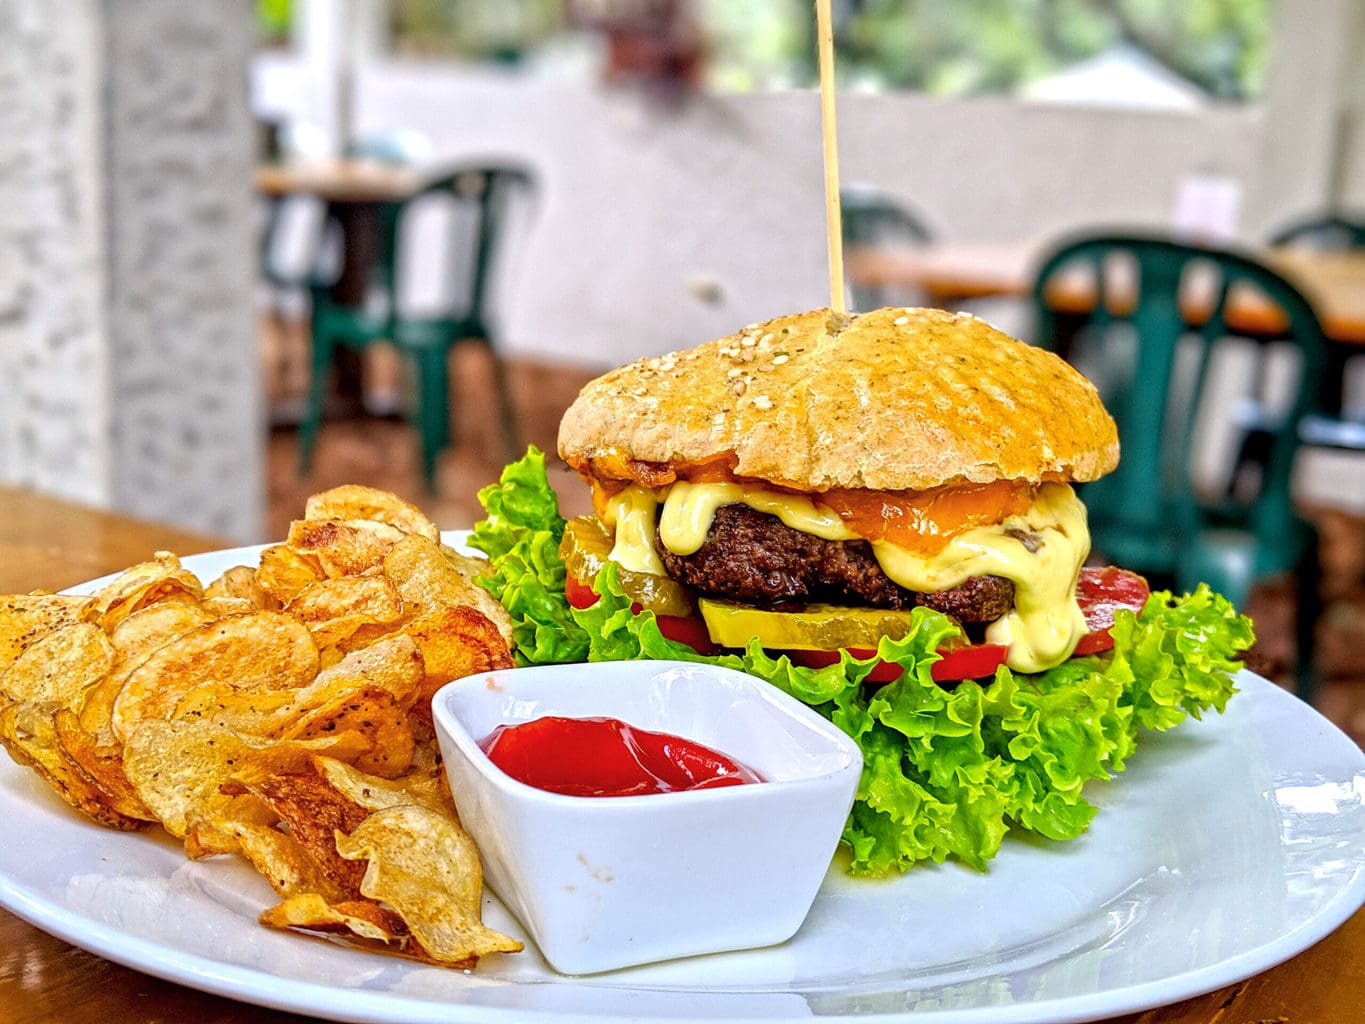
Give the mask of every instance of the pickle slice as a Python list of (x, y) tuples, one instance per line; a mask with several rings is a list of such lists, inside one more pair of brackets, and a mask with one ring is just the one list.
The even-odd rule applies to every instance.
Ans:
[[(584, 516), (571, 519), (566, 524), (559, 551), (569, 575), (586, 586), (591, 586), (600, 571), (607, 562), (613, 545), (613, 538), (594, 516)], [(686, 588), (669, 577), (632, 571), (617, 565), (617, 577), (622, 589), (632, 601), (657, 614), (686, 617), (696, 614), (696, 608)]]
[(778, 612), (701, 597), (698, 605), (712, 642), (724, 647), (744, 648), (754, 636), (762, 638), (763, 646), (772, 649), (807, 650), (836, 650), (844, 648), (875, 648), (882, 637), (901, 638), (910, 631), (911, 611), (816, 604), (807, 605), (800, 611)]

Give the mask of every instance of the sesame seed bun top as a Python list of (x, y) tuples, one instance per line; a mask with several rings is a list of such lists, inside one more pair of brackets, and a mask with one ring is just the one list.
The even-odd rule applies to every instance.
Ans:
[(947, 484), (1008, 479), (1032, 482), (1093, 480), (1113, 469), (1119, 459), (1116, 429), (1091, 383), (1057, 355), (1015, 340), (973, 316), (937, 310), (893, 308), (846, 316), (823, 309), (781, 317), (683, 352), (643, 359), (612, 371), (587, 384), (562, 419), (559, 436), (560, 456), (588, 480), (664, 485), (701, 467), (804, 491), (833, 489), (922, 490)]

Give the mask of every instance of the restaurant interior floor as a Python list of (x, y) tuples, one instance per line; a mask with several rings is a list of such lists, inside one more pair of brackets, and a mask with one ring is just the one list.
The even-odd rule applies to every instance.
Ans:
[[(310, 493), (345, 482), (358, 482), (390, 490), (421, 506), (443, 528), (467, 527), (481, 516), (477, 489), (496, 480), (510, 450), (499, 437), (489, 361), (481, 346), (463, 346), (452, 356), (452, 445), (440, 457), (436, 493), (427, 493), (421, 475), (416, 433), (395, 416), (360, 415), (329, 418), (320, 433), (313, 469), (306, 477), (298, 474), (297, 433), (290, 421), (306, 380), (306, 336), (273, 327), (262, 333), (268, 397), (275, 415), (269, 442), (267, 535), (283, 536)], [(1315, 703), (1320, 710), (1365, 747), (1365, 521), (1337, 510), (1305, 509), (1321, 530), (1325, 609), (1318, 630), (1318, 660), (1323, 681)], [(507, 366), (512, 400), (521, 432), (520, 445), (533, 444), (553, 455), (559, 418), (592, 371), (516, 359)], [(1293, 652), (1293, 580), (1278, 579), (1257, 588), (1247, 609), (1257, 624), (1258, 641), (1247, 660), (1253, 670), (1284, 681)], [(560, 496), (562, 512), (570, 516), (589, 512), (587, 492), (573, 472), (551, 457), (551, 477)], [(401, 393), (401, 370), (390, 355), (377, 353), (365, 363), (367, 388), (373, 380), (381, 392)]]

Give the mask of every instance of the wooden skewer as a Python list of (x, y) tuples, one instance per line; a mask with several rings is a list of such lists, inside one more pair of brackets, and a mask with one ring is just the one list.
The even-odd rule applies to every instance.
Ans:
[(842, 313), (846, 311), (843, 262), (841, 212), (839, 188), (832, 20), (829, 0), (816, 0), (819, 74), (820, 81), (829, 274), (832, 311)]

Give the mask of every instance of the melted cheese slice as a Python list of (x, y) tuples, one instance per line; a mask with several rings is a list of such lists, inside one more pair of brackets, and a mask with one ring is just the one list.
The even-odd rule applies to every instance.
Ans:
[[(1085, 509), (1068, 485), (1051, 483), (1042, 485), (1028, 510), (999, 524), (968, 529), (952, 537), (938, 553), (926, 556), (885, 541), (872, 542), (873, 551), (885, 575), (902, 587), (923, 593), (956, 587), (973, 576), (996, 575), (1013, 581), (1016, 591), (1014, 609), (987, 628), (987, 641), (1008, 646), (1007, 665), (1022, 672), (1039, 672), (1066, 659), (1088, 627), (1074, 597), (1077, 575), (1090, 549)], [(638, 486), (629, 487), (607, 501), (603, 523), (616, 534), (611, 559), (631, 570), (661, 574), (665, 570), (653, 546), (656, 520), (659, 538), (668, 550), (680, 555), (693, 554), (703, 543), (717, 508), (737, 502), (776, 516), (789, 527), (829, 540), (858, 539), (835, 513), (818, 507), (806, 497), (732, 483), (677, 483), (661, 493)], [(1036, 550), (1031, 552), (1011, 531), (1035, 534)]]

